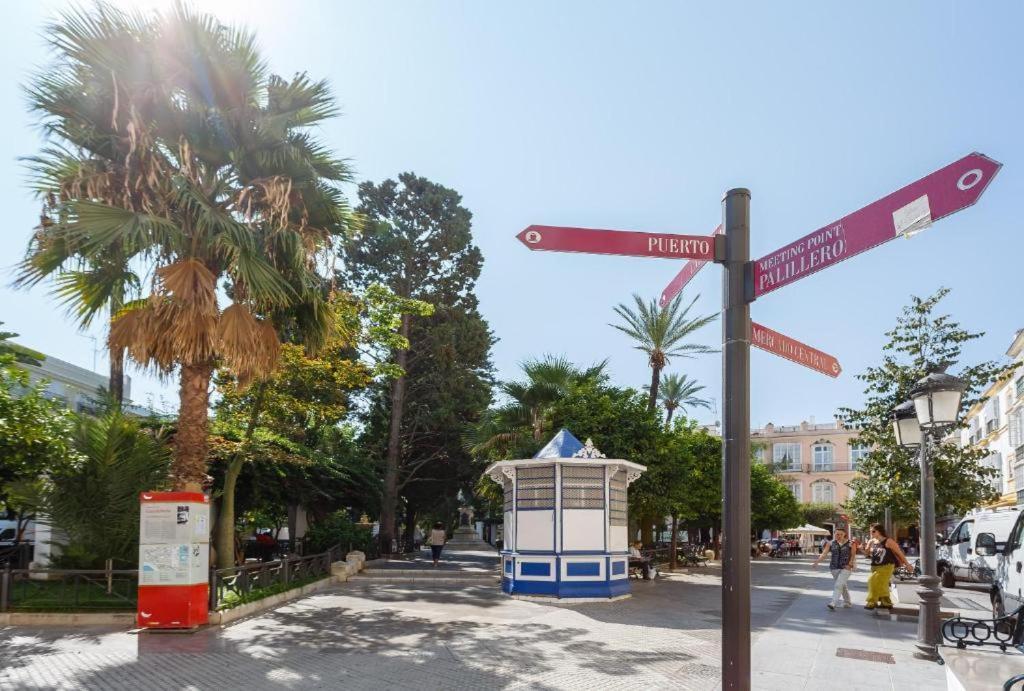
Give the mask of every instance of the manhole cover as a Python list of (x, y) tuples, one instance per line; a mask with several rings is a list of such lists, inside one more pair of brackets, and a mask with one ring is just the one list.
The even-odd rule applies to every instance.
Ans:
[(891, 654), (857, 649), (841, 648), (836, 648), (836, 656), (841, 657), (882, 663), (891, 664), (895, 664), (895, 659)]

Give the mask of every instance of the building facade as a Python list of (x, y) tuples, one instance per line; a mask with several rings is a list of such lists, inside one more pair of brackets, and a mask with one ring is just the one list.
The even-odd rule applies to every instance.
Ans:
[(1006, 355), (1019, 367), (1010, 376), (991, 385), (983, 392), (984, 402), (974, 405), (965, 416), (966, 427), (960, 431), (960, 446), (972, 446), (988, 450), (988, 456), (981, 462), (999, 472), (992, 482), (1001, 498), (991, 506), (1011, 506), (1024, 504), (1024, 329), (1017, 331)]
[[(103, 395), (102, 391), (108, 388), (109, 377), (72, 364), (51, 356), (45, 356), (38, 365), (18, 363), (27, 372), (33, 385), (41, 381), (46, 382), (43, 395), (53, 400), (57, 400), (74, 412), (92, 412), (95, 408), (97, 400)], [(123, 387), (125, 402), (130, 401), (131, 379), (125, 374)]]

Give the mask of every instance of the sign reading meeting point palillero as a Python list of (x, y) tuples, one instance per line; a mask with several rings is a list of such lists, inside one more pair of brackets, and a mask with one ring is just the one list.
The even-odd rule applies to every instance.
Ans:
[(712, 237), (659, 233), (553, 226), (531, 225), (515, 236), (531, 250), (586, 253), (641, 257), (712, 260), (714, 256), (714, 243)]
[(1002, 165), (981, 154), (973, 153), (867, 206), (813, 232), (759, 259), (754, 262), (754, 296), (759, 296), (779, 288), (901, 235), (910, 235), (927, 227), (934, 221), (968, 207), (976, 202)]

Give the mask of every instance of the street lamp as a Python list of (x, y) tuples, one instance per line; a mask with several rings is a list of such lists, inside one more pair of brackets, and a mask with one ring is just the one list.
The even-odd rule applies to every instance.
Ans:
[(943, 432), (956, 423), (966, 385), (962, 380), (942, 372), (934, 372), (919, 380), (910, 391), (910, 400), (898, 405), (893, 411), (893, 424), (897, 442), (904, 448), (918, 450), (921, 479), (920, 524), (919, 534), (921, 570), (919, 598), (917, 657), (936, 661), (940, 659), (936, 648), (940, 642), (939, 607), (942, 593), (937, 574), (935, 546), (935, 512), (934, 473), (928, 450), (929, 443), (941, 438)]

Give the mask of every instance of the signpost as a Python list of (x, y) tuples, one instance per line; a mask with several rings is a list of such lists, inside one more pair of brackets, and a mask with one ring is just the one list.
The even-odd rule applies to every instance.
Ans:
[(756, 298), (901, 235), (911, 236), (937, 220), (976, 203), (1002, 165), (984, 155), (973, 153), (752, 263), (749, 259), (749, 190), (733, 188), (722, 200), (722, 224), (711, 237), (673, 235), (533, 225), (516, 235), (529, 249), (647, 257), (690, 258), (661, 295), (662, 307), (675, 297), (708, 260), (723, 264), (723, 482), (722, 689), (750, 689), (750, 564), (749, 560), (750, 492), (749, 353), (751, 344), (834, 378), (842, 371), (836, 358), (749, 320), (750, 305)]
[(981, 154), (973, 153), (863, 208), (833, 222), (759, 259), (754, 262), (754, 298), (758, 297), (902, 235), (911, 235), (929, 226), (932, 222), (973, 205), (979, 198), (1002, 165)]
[(841, 372), (841, 366), (835, 357), (761, 325), (755, 322), (751, 322), (751, 345), (767, 352), (772, 353), (826, 375), (836, 379)]
[(536, 225), (531, 225), (515, 236), (531, 250), (589, 253), (641, 257), (714, 260), (714, 242), (712, 237), (629, 231)]
[[(691, 259), (685, 263), (683, 267), (667, 286), (660, 297), (659, 306), (664, 307), (671, 301), (708, 262), (707, 260)], [(723, 228), (720, 224), (712, 233), (712, 237), (719, 236), (722, 232)]]

